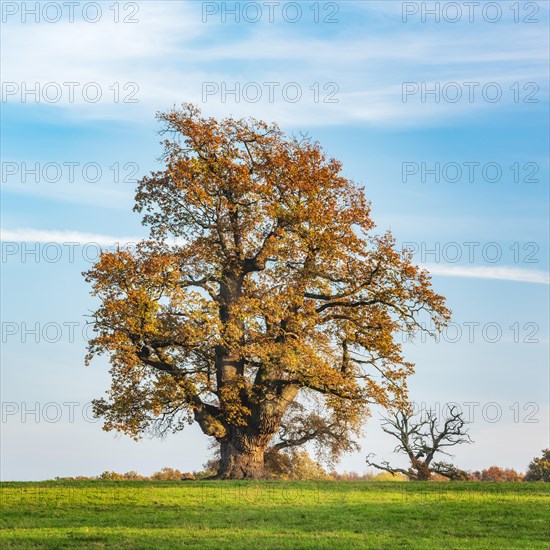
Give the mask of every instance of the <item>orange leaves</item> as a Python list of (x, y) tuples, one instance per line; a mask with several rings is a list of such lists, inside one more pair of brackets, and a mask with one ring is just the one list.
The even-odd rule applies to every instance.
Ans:
[(450, 316), (443, 297), (433, 292), (429, 275), (413, 264), (409, 253), (397, 250), (391, 233), (374, 236), (369, 204), (361, 188), (343, 176), (341, 162), (329, 158), (317, 142), (285, 136), (278, 126), (251, 119), (214, 119), (202, 117), (197, 107), (187, 105), (158, 116), (165, 126), (164, 155), (165, 169), (143, 178), (138, 185), (135, 210), (144, 213), (144, 223), (151, 228), (151, 239), (139, 244), (136, 250), (103, 254), (86, 276), (101, 304), (94, 316), (98, 336), (90, 344), (90, 354), (107, 352), (111, 356), (113, 381), (109, 401), (100, 408), (109, 426), (139, 434), (158, 416), (169, 416), (188, 407), (207, 434), (227, 434), (232, 426), (242, 426), (266, 414), (264, 396), (276, 401), (279, 412), (288, 406), (282, 395), (295, 395), (299, 387), (322, 394), (335, 412), (360, 421), (368, 403), (377, 402), (389, 407), (406, 399), (406, 380), (413, 367), (403, 359), (397, 333), (418, 331), (422, 314), (440, 328)]
[(223, 411), (223, 416), (225, 420), (229, 425), (240, 426), (245, 426), (248, 422), (248, 417), (251, 413), (251, 409), (245, 405), (246, 400), (250, 385), (243, 375), (238, 375), (233, 377), (229, 380), (219, 389), (218, 393), (221, 407)]

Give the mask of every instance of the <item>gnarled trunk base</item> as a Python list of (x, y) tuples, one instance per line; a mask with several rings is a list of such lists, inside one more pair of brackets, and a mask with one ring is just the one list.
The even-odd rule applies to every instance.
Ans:
[(220, 465), (216, 477), (219, 479), (258, 479), (263, 477), (264, 473), (264, 456), (268, 441), (263, 438), (259, 437), (234, 436), (222, 440), (220, 446)]

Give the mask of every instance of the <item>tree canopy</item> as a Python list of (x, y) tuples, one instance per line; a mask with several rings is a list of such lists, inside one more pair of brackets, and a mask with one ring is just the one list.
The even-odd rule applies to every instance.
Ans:
[(550, 482), (550, 449), (543, 449), (541, 457), (535, 457), (530, 463), (525, 477), (526, 481), (539, 481)]
[[(134, 249), (103, 253), (86, 277), (101, 305), (92, 316), (97, 335), (90, 343), (88, 359), (103, 352), (110, 356), (112, 383), (106, 397), (95, 401), (95, 413), (103, 417), (105, 430), (116, 429), (137, 438), (149, 431), (177, 431), (193, 420), (221, 445), (220, 477), (254, 477), (261, 474), (264, 453), (269, 443), (292, 447), (323, 436), (337, 455), (364, 419), (370, 403), (396, 407), (406, 402), (406, 381), (414, 366), (404, 359), (397, 334), (421, 331), (423, 317), (438, 330), (450, 319), (443, 297), (433, 291), (429, 274), (413, 264), (410, 251), (398, 250), (390, 232), (376, 235), (363, 189), (343, 175), (341, 163), (327, 156), (320, 144), (306, 137), (286, 136), (278, 126), (253, 119), (205, 119), (194, 105), (186, 105), (158, 115), (163, 127), (163, 169), (142, 178), (137, 189), (135, 210), (141, 213), (151, 235)], [(313, 398), (321, 405), (315, 411), (296, 410)]]

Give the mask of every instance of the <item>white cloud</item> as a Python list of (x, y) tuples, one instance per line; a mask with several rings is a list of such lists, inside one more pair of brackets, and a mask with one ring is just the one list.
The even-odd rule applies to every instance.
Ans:
[[(92, 243), (104, 246), (121, 245), (139, 242), (144, 237), (132, 236), (115, 236), (74, 231), (65, 231), (22, 228), (18, 229), (0, 229), (0, 236), (2, 241), (46, 243), (74, 243), (83, 244)], [(480, 266), (445, 266), (438, 264), (425, 264), (424, 267), (433, 275), (467, 278), (488, 279), (540, 284), (550, 284), (549, 273), (544, 271), (504, 266), (494, 266), (490, 267)]]
[[(140, 3), (139, 24), (114, 24), (108, 20), (93, 24), (83, 22), (34, 25), (6, 24), (3, 30), (3, 80), (10, 82), (44, 83), (51, 82), (98, 82), (104, 94), (98, 103), (87, 103), (77, 94), (78, 101), (69, 104), (64, 93), (62, 102), (44, 105), (55, 117), (60, 111), (72, 117), (87, 119), (151, 120), (152, 112), (186, 100), (203, 105), (210, 114), (250, 115), (295, 126), (364, 122), (377, 125), (427, 125), (469, 116), (477, 117), (480, 111), (496, 108), (493, 104), (484, 102), (437, 103), (401, 102), (401, 82), (499, 82), (507, 97), (497, 107), (503, 110), (513, 102), (513, 95), (507, 90), (512, 82), (534, 81), (543, 86), (548, 74), (547, 33), (543, 22), (539, 25), (466, 25), (456, 32), (448, 25), (421, 25), (421, 29), (402, 24), (400, 15), (394, 14), (388, 19), (379, 7), (379, 17), (371, 17), (372, 11), (356, 12), (364, 32), (358, 32), (344, 20), (355, 8), (340, 3), (341, 24), (330, 26), (323, 38), (309, 25), (242, 23), (238, 26), (202, 22), (200, 2)], [(224, 102), (218, 94), (203, 104), (202, 91), (204, 82), (226, 83), (230, 89), (235, 84), (277, 82), (281, 84), (274, 101), (270, 101), (266, 89), (256, 104), (230, 97)], [(113, 103), (113, 82), (135, 82), (140, 87), (134, 98), (139, 104)], [(310, 87), (315, 83), (335, 82), (339, 88), (334, 104), (315, 101)], [(297, 103), (286, 102), (280, 90), (288, 82), (299, 82), (303, 98)], [(544, 101), (546, 90), (541, 89), (538, 100)]]
[(82, 245), (93, 243), (102, 246), (110, 246), (118, 244), (125, 245), (139, 242), (143, 237), (122, 237), (74, 231), (45, 230), (24, 228), (11, 230), (2, 228), (0, 231), (0, 236), (3, 241), (43, 243), (76, 243)]
[[(147, 238), (147, 235), (137, 236), (117, 236), (76, 231), (52, 230), (47, 230), (27, 228), (8, 229), (2, 228), (0, 231), (0, 239), (4, 242), (20, 242), (69, 244), (86, 245), (90, 244), (99, 246), (129, 248)], [(181, 245), (185, 242), (185, 238), (167, 238), (166, 243), (170, 245)]]
[(550, 284), (550, 274), (544, 271), (504, 266), (445, 266), (438, 264), (425, 264), (427, 270), (434, 275), (465, 278), (470, 278), (489, 279), (541, 284)]

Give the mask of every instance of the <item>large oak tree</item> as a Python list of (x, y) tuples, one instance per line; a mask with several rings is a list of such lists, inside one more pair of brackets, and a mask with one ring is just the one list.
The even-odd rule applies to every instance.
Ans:
[[(423, 315), (438, 331), (450, 317), (443, 298), (432, 290), (429, 274), (412, 264), (410, 252), (397, 250), (392, 234), (374, 235), (369, 205), (361, 189), (342, 174), (341, 163), (327, 156), (319, 144), (305, 137), (287, 137), (278, 126), (251, 119), (204, 119), (197, 107), (188, 105), (157, 116), (163, 124), (165, 169), (143, 178), (138, 185), (135, 210), (144, 213), (143, 223), (150, 227), (150, 237), (131, 251), (105, 252), (86, 276), (101, 304), (92, 319), (98, 335), (90, 342), (88, 359), (103, 352), (110, 356), (112, 384), (106, 399), (95, 400), (95, 413), (105, 419), (104, 429), (122, 431), (136, 438), (152, 429), (177, 431), (193, 420), (220, 444), (220, 478), (260, 477), (266, 448), (273, 443), (279, 449), (319, 440), (336, 455), (347, 447), (350, 435), (363, 422), (370, 403), (399, 407), (406, 399), (406, 379), (414, 367), (403, 358), (397, 335), (422, 330)], [(316, 395), (323, 407), (309, 412), (303, 403)]]

